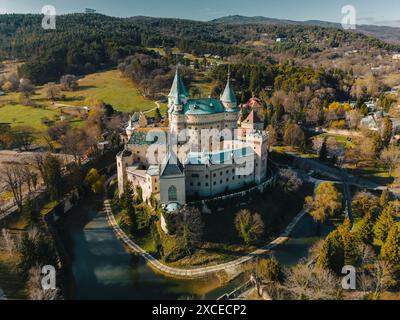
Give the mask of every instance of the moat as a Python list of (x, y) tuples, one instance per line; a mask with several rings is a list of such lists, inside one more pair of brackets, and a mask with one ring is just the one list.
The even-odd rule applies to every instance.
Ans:
[[(215, 277), (199, 280), (182, 280), (172, 279), (156, 273), (145, 264), (144, 260), (128, 253), (123, 245), (116, 237), (113, 231), (109, 226), (105, 216), (98, 208), (100, 203), (93, 203), (80, 204), (59, 222), (62, 240), (66, 248), (71, 264), (71, 280), (75, 284), (68, 294), (66, 298), (83, 300), (88, 299), (122, 299), (126, 300), (141, 299), (168, 299), (172, 300), (189, 298), (204, 299), (215, 299), (238, 286), (244, 280), (240, 277), (221, 287), (219, 279)], [(313, 243), (319, 239), (315, 235), (316, 229), (311, 218), (306, 216), (295, 229), (291, 238), (288, 242), (274, 250), (274, 256), (284, 265), (291, 265), (296, 263), (307, 255), (308, 250)]]

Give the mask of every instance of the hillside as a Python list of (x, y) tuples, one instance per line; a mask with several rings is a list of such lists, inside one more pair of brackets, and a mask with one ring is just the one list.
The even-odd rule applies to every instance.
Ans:
[[(252, 17), (248, 17), (237, 15), (228, 16), (215, 19), (209, 22), (220, 24), (256, 24), (279, 25), (305, 25), (322, 27), (327, 28), (331, 28), (340, 29), (342, 28), (341, 24), (337, 23), (330, 22), (317, 20), (297, 21), (281, 19), (277, 19), (259, 16)], [(396, 28), (387, 26), (365, 25), (358, 25), (356, 31), (360, 33), (378, 38), (378, 39), (392, 43), (400, 43), (400, 28)]]
[[(235, 57), (239, 60), (247, 58), (255, 63), (268, 63), (272, 61), (315, 59), (315, 55), (332, 55), (337, 48), (344, 52), (355, 49), (364, 52), (377, 51), (376, 55), (399, 50), (398, 46), (390, 45), (373, 37), (353, 32), (347, 32), (338, 28), (301, 24), (291, 21), (271, 19), (260, 17), (250, 18), (235, 16), (209, 22), (203, 22), (187, 20), (144, 17), (118, 18), (95, 14), (70, 14), (57, 17), (57, 30), (42, 30), (41, 25), (42, 15), (0, 15), (0, 60), (17, 59), (27, 61), (19, 70), (20, 75), (31, 80), (38, 85), (53, 81), (58, 81), (63, 74), (85, 75), (110, 67), (116, 67), (124, 58), (137, 54), (158, 54), (145, 49), (152, 47), (178, 48), (180, 52), (192, 54), (201, 57), (207, 54), (216, 55), (226, 58)], [(275, 42), (276, 37), (287, 37), (289, 41), (283, 44)], [(175, 64), (177, 59), (170, 59), (169, 64)], [(229, 25), (220, 21), (227, 21)]]

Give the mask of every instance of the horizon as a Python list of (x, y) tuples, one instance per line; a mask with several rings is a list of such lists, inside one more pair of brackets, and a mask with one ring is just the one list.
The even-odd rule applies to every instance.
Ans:
[[(210, 0), (203, 1), (201, 5), (193, 0), (187, 0), (184, 4), (179, 1), (165, 2), (161, 0), (149, 0), (145, 2), (137, 1), (131, 1), (127, 3), (123, 0), (116, 0), (111, 4), (104, 0), (95, 1), (91, 0), (82, 1), (72, 0), (67, 3), (61, 0), (54, 0), (50, 3), (42, 0), (2, 0), (0, 7), (0, 14), (41, 14), (42, 7), (49, 4), (55, 6), (58, 15), (77, 13), (83, 13), (86, 7), (95, 9), (97, 13), (115, 17), (125, 18), (139, 16), (158, 18), (172, 18), (207, 22), (216, 19), (229, 16), (261, 17), (302, 22), (311, 20), (335, 23), (340, 23), (343, 16), (341, 10), (343, 6), (348, 5), (348, 1), (342, 0), (337, 0), (326, 3), (316, 3), (312, 0), (303, 0), (293, 3), (289, 0), (274, 1), (270, 0), (249, 0), (244, 8), (242, 3), (238, 0), (223, 0), (216, 3)], [(371, 25), (393, 27), (400, 27), (400, 17), (395, 13), (400, 11), (400, 2), (392, 0), (383, 0), (378, 3), (374, 1), (352, 0), (357, 12), (357, 25)]]

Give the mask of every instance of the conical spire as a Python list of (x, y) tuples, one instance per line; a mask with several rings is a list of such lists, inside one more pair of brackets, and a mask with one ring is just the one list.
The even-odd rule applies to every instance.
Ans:
[(171, 90), (169, 94), (169, 98), (173, 98), (176, 99), (177, 103), (182, 97), (188, 97), (188, 92), (181, 77), (179, 73), (179, 64), (176, 69), (175, 77), (173, 83)]
[(230, 78), (230, 69), (228, 72), (228, 77), (226, 86), (224, 91), (221, 97), (221, 101), (224, 103), (232, 104), (236, 104), (237, 102), (237, 100), (233, 89), (231, 85)]

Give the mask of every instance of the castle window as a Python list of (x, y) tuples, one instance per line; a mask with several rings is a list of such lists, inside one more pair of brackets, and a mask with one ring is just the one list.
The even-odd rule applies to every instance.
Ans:
[(209, 185), (209, 183), (206, 183), (205, 186), (208, 187)]
[(199, 188), (201, 185), (201, 183), (196, 184), (198, 185)]
[(177, 190), (175, 186), (171, 186), (168, 190), (168, 201), (171, 202), (177, 201)]

